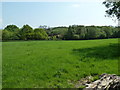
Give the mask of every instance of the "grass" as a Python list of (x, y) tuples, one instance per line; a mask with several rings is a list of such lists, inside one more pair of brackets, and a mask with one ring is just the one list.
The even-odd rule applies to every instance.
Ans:
[(99, 75), (103, 73), (115, 74), (119, 75), (118, 70), (118, 60), (119, 56), (117, 53), (118, 49), (117, 47), (118, 39), (104, 39), (102, 40), (91, 40), (71, 41), (35, 41), (7, 42), (3, 42), (3, 63), (2, 67), (3, 71), (2, 73), (3, 77), (2, 76), (3, 82), (3, 88), (74, 88), (75, 85), (71, 82), (77, 81), (84, 77), (91, 75), (93, 76), (95, 75)]

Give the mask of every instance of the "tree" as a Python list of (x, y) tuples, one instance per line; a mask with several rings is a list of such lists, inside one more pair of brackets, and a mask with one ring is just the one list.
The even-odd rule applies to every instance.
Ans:
[(120, 29), (117, 29), (120, 27), (115, 27), (113, 30), (113, 37), (116, 38), (120, 38)]
[[(120, 30), (120, 0), (113, 1), (107, 0), (102, 3), (106, 6), (106, 9), (107, 7), (106, 14), (111, 17), (116, 17), (118, 21), (118, 28), (116, 29)], [(119, 34), (119, 30), (116, 34), (116, 31), (114, 34), (115, 36), (113, 37), (119, 37), (119, 36), (118, 32)]]
[(68, 29), (67, 27), (54, 27), (53, 29), (52, 27), (51, 33), (48, 35), (52, 36), (56, 36), (56, 38), (60, 40), (61, 39), (63, 39), (63, 37), (66, 33)]
[(107, 26), (103, 26), (102, 29), (106, 34), (107, 39), (108, 38), (112, 37), (112, 33), (113, 35), (111, 27)]
[(29, 40), (33, 39), (33, 32), (34, 32), (32, 28), (32, 27), (29, 26), (29, 25), (25, 25), (21, 28), (20, 35), (21, 39), (24, 40)]
[(4, 30), (6, 30), (12, 32), (19, 32), (19, 28), (15, 25), (9, 25), (5, 27)]
[(104, 30), (100, 29), (98, 38), (102, 39), (105, 38), (106, 38), (106, 34)]
[(117, 2), (113, 1), (115, 2), (108, 0), (104, 1), (103, 3), (106, 7), (107, 8), (106, 13), (107, 15), (111, 17), (116, 17), (119, 21), (120, 19), (120, 1), (115, 1)]
[(13, 40), (13, 33), (7, 30), (3, 30), (2, 33), (2, 40)]
[[(3, 31), (5, 30), (6, 31), (2, 33), (6, 33), (8, 34), (9, 32), (10, 35), (10, 41), (11, 39), (14, 40), (18, 40), (19, 38), (19, 33), (20, 29), (15, 25), (9, 25), (5, 27)], [(8, 31), (8, 32), (7, 32), (7, 31)]]
[(34, 39), (39, 40), (44, 40), (48, 39), (48, 36), (44, 29), (40, 28), (36, 28), (35, 30), (34, 28)]
[(97, 32), (98, 34), (97, 29), (95, 26), (86, 26), (87, 33), (86, 34), (86, 39), (93, 39), (97, 38)]
[(80, 24), (77, 28), (77, 31), (76, 31), (79, 36), (79, 39), (84, 39), (85, 38), (86, 30), (85, 26), (81, 25)]
[(17, 26), (13, 25), (9, 25), (3, 30), (2, 31), (2, 39), (5, 40), (20, 40), (18, 39), (25, 40), (47, 40), (45, 39), (53, 40), (57, 40), (61, 39), (68, 40), (72, 40), (89, 39), (110, 38), (119, 38), (120, 36), (120, 31), (119, 27), (105, 26), (88, 26), (78, 25), (74, 25), (67, 27), (57, 27), (45, 29), (41, 28), (37, 28), (33, 30), (29, 25), (24, 25), (19, 31), (19, 28)]
[(71, 25), (70, 27), (69, 25), (68, 30), (64, 37), (66, 38), (64, 39), (71, 40), (74, 38), (74, 29)]
[(48, 29), (48, 26), (44, 25), (40, 25), (39, 28), (44, 29)]

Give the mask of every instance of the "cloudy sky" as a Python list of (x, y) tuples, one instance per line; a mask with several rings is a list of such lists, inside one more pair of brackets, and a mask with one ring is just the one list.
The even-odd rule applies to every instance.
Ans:
[(21, 27), (25, 24), (28, 24), (34, 28), (41, 26), (39, 25), (55, 26), (66, 26), (75, 24), (80, 25), (109, 25), (116, 26), (117, 24), (117, 22), (113, 21), (111, 18), (105, 17), (105, 12), (106, 8), (105, 7), (102, 3), (104, 0), (66, 0), (67, 1), (59, 0), (34, 0), (34, 3), (33, 0), (22, 0), (25, 2), (22, 2), (18, 0), (15, 2), (17, 0), (11, 0), (8, 2), (9, 0), (4, 0), (1, 5), (1, 2), (0, 5), (0, 9), (2, 6), (2, 11), (0, 10), (2, 14), (0, 16), (0, 22), (3, 28), (7, 25), (12, 24), (14, 24), (20, 27)]

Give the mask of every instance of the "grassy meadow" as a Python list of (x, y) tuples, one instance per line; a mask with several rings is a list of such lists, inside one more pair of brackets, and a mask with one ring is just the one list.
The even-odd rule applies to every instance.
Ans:
[(3, 83), (3, 88), (59, 88), (57, 87), (64, 88), (74, 88), (75, 86), (75, 82), (76, 82), (82, 78), (83, 78), (90, 75), (94, 76), (95, 75), (99, 75), (103, 73), (115, 74), (120, 75), (118, 72), (118, 57), (119, 59), (118, 50), (118, 39), (101, 39), (97, 40), (86, 40), (66, 41), (23, 41), (7, 42), (3, 42), (2, 49), (3, 58), (2, 67), (3, 70), (2, 75)]

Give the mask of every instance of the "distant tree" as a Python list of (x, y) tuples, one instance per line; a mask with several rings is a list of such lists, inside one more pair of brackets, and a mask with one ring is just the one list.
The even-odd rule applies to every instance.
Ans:
[(53, 40), (57, 40), (56, 36), (52, 36), (51, 40), (52, 39)]
[(45, 30), (49, 37), (50, 35), (51, 37), (52, 28), (48, 27), (50, 28), (45, 29)]
[(68, 30), (64, 37), (66, 38), (64, 39), (71, 40), (74, 38), (74, 29), (71, 25), (70, 27), (69, 25)]
[(68, 30), (68, 28), (66, 27), (55, 27), (51, 29), (51, 33), (50, 36), (56, 36), (56, 38), (60, 40), (61, 38), (62, 40), (64, 36)]
[(48, 36), (44, 29), (39, 28), (35, 28), (37, 29), (34, 29), (34, 39), (39, 40), (44, 40), (48, 39)]
[(113, 35), (114, 37), (119, 38), (120, 38), (120, 27), (115, 27), (115, 29)]
[[(9, 33), (10, 37), (10, 41), (11, 39), (14, 40), (19, 40), (19, 33), (20, 29), (15, 25), (9, 25), (5, 27), (3, 31), (5, 30), (5, 34), (6, 33)], [(8, 31), (9, 32), (7, 32), (7, 31)]]
[(84, 39), (85, 38), (86, 30), (85, 26), (81, 25), (80, 24), (77, 28), (76, 34), (79, 35), (79, 39)]
[(44, 29), (48, 29), (48, 26), (46, 25), (40, 25), (39, 28)]
[(117, 37), (120, 38), (120, 27), (118, 27), (119, 29), (117, 30), (119, 30), (117, 34)]
[(107, 39), (108, 38), (112, 37), (112, 31), (111, 27), (107, 26), (103, 26), (102, 29), (104, 31), (105, 31)]
[(98, 34), (97, 29), (95, 26), (86, 26), (87, 33), (86, 34), (86, 39), (93, 39), (97, 38), (97, 32)]
[(19, 32), (19, 28), (15, 25), (9, 25), (5, 27), (4, 30), (6, 30), (12, 32)]
[(74, 34), (73, 37), (74, 40), (79, 40), (80, 38), (81, 37), (77, 34)]
[(88, 39), (107, 38), (119, 38), (120, 36), (120, 29), (119, 27), (105, 26), (88, 26), (78, 25), (74, 25), (67, 27), (56, 27), (45, 29), (41, 28), (37, 28), (33, 30), (29, 25), (25, 25), (20, 29), (15, 25), (7, 25), (9, 26), (5, 27), (2, 33), (2, 39), (5, 40), (21, 40), (19, 39), (24, 40), (61, 40), (59, 39), (66, 40), (73, 40)]
[(113, 34), (112, 37), (117, 38), (120, 36), (120, 32), (119, 34), (120, 29), (117, 28), (119, 27), (115, 27), (113, 30)]
[(106, 38), (106, 32), (104, 30), (100, 29), (99, 33), (99, 37), (98, 38), (102, 39)]
[(29, 25), (25, 25), (21, 28), (20, 32), (20, 36), (22, 40), (29, 40), (33, 39), (33, 35), (34, 31), (33, 31), (32, 27), (29, 26)]
[(2, 40), (13, 40), (13, 32), (11, 32), (7, 30), (3, 30), (2, 33)]

